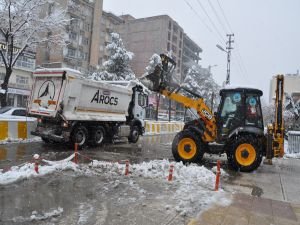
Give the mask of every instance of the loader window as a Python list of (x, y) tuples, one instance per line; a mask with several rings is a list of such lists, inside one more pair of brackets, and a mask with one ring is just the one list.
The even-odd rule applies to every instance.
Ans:
[(261, 110), (260, 105), (260, 101), (259, 96), (252, 94), (247, 94), (246, 99), (246, 117), (245, 124), (247, 125), (259, 127), (263, 127), (262, 113)]
[(222, 107), (220, 118), (221, 126), (221, 131), (222, 135), (226, 135), (232, 130), (237, 127), (241, 125), (243, 121), (243, 110), (242, 97), (240, 92), (236, 92), (234, 93), (227, 93), (224, 97), (224, 101)]

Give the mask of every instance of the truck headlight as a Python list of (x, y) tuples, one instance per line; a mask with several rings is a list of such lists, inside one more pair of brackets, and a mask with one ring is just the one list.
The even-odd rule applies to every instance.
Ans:
[(63, 122), (62, 125), (62, 127), (67, 128), (68, 127), (68, 123), (67, 122)]

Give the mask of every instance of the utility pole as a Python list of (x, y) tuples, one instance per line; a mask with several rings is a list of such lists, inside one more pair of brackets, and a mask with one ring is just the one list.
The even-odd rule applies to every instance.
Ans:
[(230, 84), (230, 64), (231, 50), (233, 49), (231, 44), (234, 43), (234, 39), (233, 41), (232, 38), (234, 35), (235, 34), (227, 34), (227, 37), (230, 39), (226, 42), (227, 46), (226, 48), (227, 50), (227, 70), (226, 83), (225, 81), (226, 85)]

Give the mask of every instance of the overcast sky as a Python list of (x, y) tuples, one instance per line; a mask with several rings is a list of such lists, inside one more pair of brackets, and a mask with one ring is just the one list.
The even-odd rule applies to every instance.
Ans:
[[(218, 65), (212, 68), (212, 72), (216, 81), (220, 84), (225, 80), (226, 74), (226, 53), (216, 48), (216, 44), (226, 47), (226, 33), (234, 33), (233, 53), (231, 68), (231, 84), (235, 85), (256, 87), (264, 91), (264, 98), (269, 99), (269, 87), (271, 76), (281, 73), (296, 73), (300, 66), (300, 0), (150, 0), (104, 0), (104, 10), (109, 11), (117, 15), (130, 14), (137, 18), (166, 14), (173, 18), (184, 30), (203, 50), (201, 57), (200, 65), (204, 67), (211, 65)], [(226, 23), (227, 18), (230, 28)], [(222, 9), (225, 15), (225, 20), (222, 11)]]

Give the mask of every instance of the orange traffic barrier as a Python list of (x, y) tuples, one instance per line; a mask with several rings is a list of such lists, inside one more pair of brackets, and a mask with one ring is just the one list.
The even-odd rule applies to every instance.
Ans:
[(125, 173), (125, 175), (126, 177), (129, 173), (129, 160), (126, 160)]
[(38, 169), (39, 164), (39, 160), (40, 156), (37, 154), (36, 153), (33, 157), (34, 161), (34, 169), (37, 174), (39, 173), (39, 167)]
[(220, 169), (221, 164), (220, 160), (217, 160), (217, 165), (216, 178), (215, 187), (215, 191), (218, 191), (219, 187), (220, 177), (221, 172)]
[(169, 172), (168, 181), (172, 181), (173, 179), (173, 174), (174, 166), (175, 165), (171, 164), (169, 170)]

